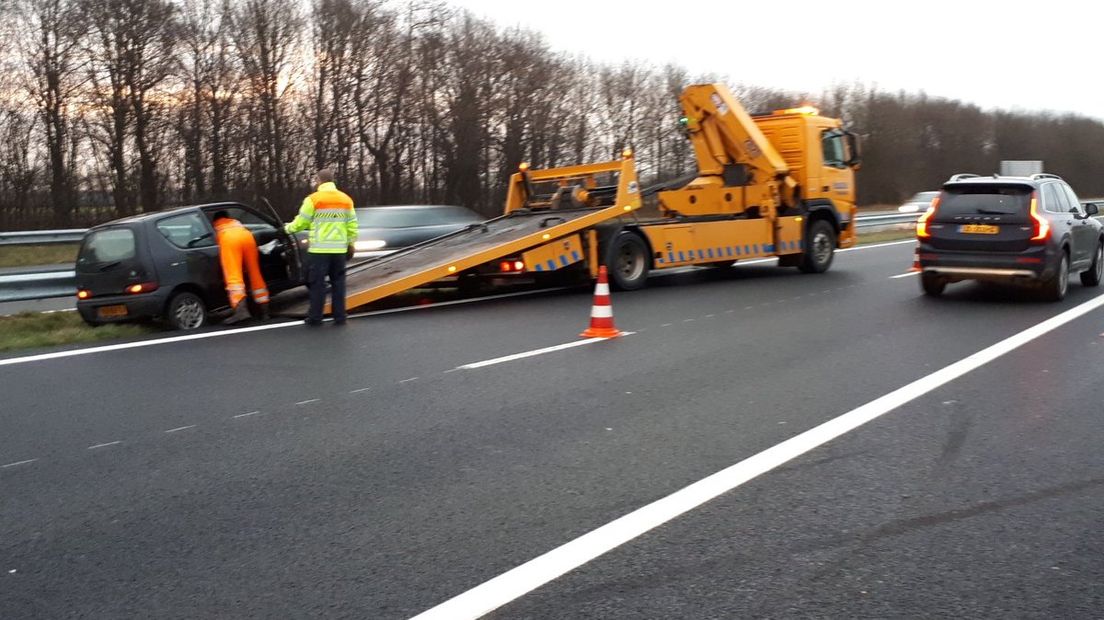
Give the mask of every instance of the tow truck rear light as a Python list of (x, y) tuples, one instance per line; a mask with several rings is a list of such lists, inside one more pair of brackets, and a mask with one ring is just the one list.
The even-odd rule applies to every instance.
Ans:
[(126, 292), (130, 294), (137, 294), (151, 292), (157, 290), (159, 285), (155, 282), (146, 282), (144, 283), (134, 284), (127, 287)]
[(940, 201), (940, 196), (937, 195), (932, 201), (930, 206), (924, 214), (918, 219), (916, 227), (917, 238), (926, 239), (931, 237), (928, 225), (929, 221), (934, 214)]
[(524, 271), (525, 265), (523, 261), (519, 260), (513, 261), (502, 261), (499, 266), (500, 272), (507, 273)]
[(1044, 243), (1050, 237), (1051, 228), (1048, 220), (1038, 213), (1038, 193), (1033, 191), (1030, 203), (1029, 214), (1033, 224), (1033, 235), (1030, 240), (1033, 243)]

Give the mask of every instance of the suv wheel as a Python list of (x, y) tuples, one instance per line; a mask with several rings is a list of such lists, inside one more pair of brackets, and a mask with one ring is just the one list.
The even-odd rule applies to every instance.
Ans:
[(1104, 242), (1097, 244), (1094, 254), (1093, 261), (1089, 269), (1080, 274), (1081, 283), (1085, 286), (1094, 287), (1099, 285), (1104, 275)]
[(1044, 298), (1050, 301), (1061, 301), (1065, 296), (1068, 289), (1069, 277), (1069, 261), (1068, 254), (1063, 251), (1056, 273), (1049, 279), (1044, 282), (1042, 286), (1042, 290)]
[(183, 291), (172, 296), (167, 306), (165, 321), (171, 329), (184, 330), (196, 330), (206, 324), (207, 316), (206, 306), (201, 298), (194, 293)]
[(947, 283), (945, 279), (934, 273), (926, 272), (921, 272), (921, 287), (925, 295), (936, 297), (940, 296), (944, 291)]

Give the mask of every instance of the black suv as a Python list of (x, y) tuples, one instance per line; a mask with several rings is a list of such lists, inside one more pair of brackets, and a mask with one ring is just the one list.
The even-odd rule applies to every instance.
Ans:
[(1098, 214), (1098, 205), (1091, 203), (1082, 204), (1066, 182), (1053, 174), (1036, 174), (1029, 177), (983, 177), (971, 174), (957, 174), (950, 179), (917, 224), (917, 253), (923, 291), (928, 295), (939, 296), (947, 284), (964, 280), (989, 280), (1030, 283), (1040, 288), (1046, 298), (1057, 301), (1065, 297), (1070, 273), (1079, 273), (1084, 286), (1098, 286), (1104, 267), (1104, 226), (1093, 217)]
[(224, 210), (253, 232), (260, 250), (261, 268), (271, 295), (304, 283), (303, 268), (307, 242), (305, 234), (293, 237), (285, 233), (275, 212), (263, 213), (238, 203), (216, 203), (154, 212), (113, 221), (90, 229), (83, 239), (76, 264), (77, 308), (84, 321), (92, 325), (159, 318), (174, 329), (195, 329), (207, 323), (210, 316), (228, 310), (229, 303), (224, 286), (212, 218), (217, 211)]

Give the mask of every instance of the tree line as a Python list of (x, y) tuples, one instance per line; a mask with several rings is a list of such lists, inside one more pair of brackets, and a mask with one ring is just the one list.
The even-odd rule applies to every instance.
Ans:
[[(361, 205), (416, 203), (461, 204), (491, 217), (500, 211), (506, 181), (523, 160), (539, 168), (610, 159), (631, 145), (645, 181), (672, 178), (692, 170), (691, 150), (678, 128), (678, 93), (689, 83), (727, 79), (691, 74), (677, 65), (656, 67), (634, 62), (610, 66), (550, 49), (537, 32), (501, 27), (438, 1), (301, 0), (13, 0), (2, 7), (0, 94), (0, 227), (7, 229), (90, 225), (112, 218), (174, 205), (231, 199), (252, 202), (267, 198), (288, 216), (308, 190), (312, 170), (332, 165), (342, 187)], [(1104, 144), (1104, 123), (1070, 114), (988, 111), (968, 103), (914, 93), (892, 93), (861, 84), (838, 85), (820, 93), (787, 92), (732, 83), (743, 104), (754, 113), (812, 101), (862, 135), (865, 158), (858, 182), (860, 204), (893, 204), (915, 192), (935, 188), (954, 171), (993, 172), (1001, 159), (1041, 159), (1083, 195), (1104, 195), (1104, 177), (1097, 153)]]

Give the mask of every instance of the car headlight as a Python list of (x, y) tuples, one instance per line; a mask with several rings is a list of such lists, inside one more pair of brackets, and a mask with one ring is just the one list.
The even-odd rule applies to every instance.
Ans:
[(386, 246), (386, 242), (383, 240), (359, 240), (354, 243), (354, 249), (357, 251), (369, 251), (382, 249)]

